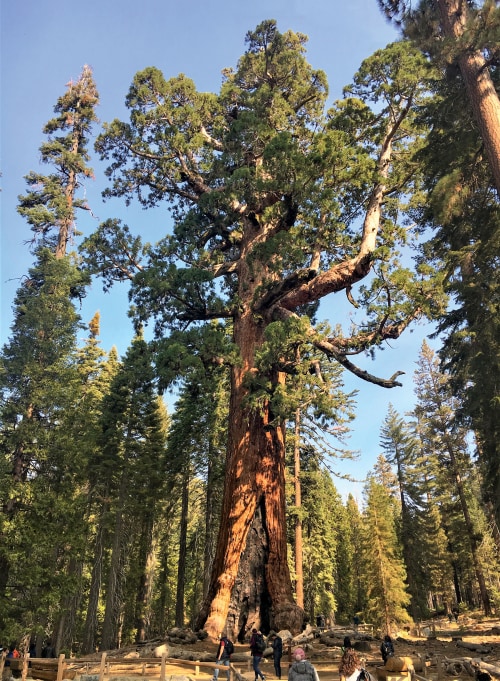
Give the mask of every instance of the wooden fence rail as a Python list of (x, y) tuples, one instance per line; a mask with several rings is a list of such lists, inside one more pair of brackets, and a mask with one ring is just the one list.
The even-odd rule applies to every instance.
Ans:
[[(21, 681), (25, 681), (29, 677), (46, 681), (63, 681), (67, 679), (75, 679), (76, 673), (97, 676), (99, 681), (104, 681), (105, 677), (112, 677), (112, 666), (124, 667), (131, 666), (141, 667), (141, 676), (145, 676), (147, 667), (160, 667), (159, 681), (166, 681), (166, 666), (186, 666), (194, 668), (194, 675), (198, 676), (201, 668), (207, 668), (212, 674), (216, 667), (226, 674), (228, 667), (214, 662), (186, 660), (174, 658), (168, 658), (164, 653), (161, 658), (110, 658), (104, 651), (99, 660), (68, 658), (63, 654), (56, 659), (23, 657), (14, 659), (8, 658), (8, 665), (12, 671), (21, 671)], [(6, 657), (4, 653), (0, 659), (0, 679), (2, 678)], [(237, 678), (241, 678), (241, 672), (231, 663), (229, 669)]]
[[(193, 669), (195, 678), (200, 674), (200, 670), (207, 670), (211, 674), (218, 667), (220, 681), (226, 681), (226, 674), (229, 668), (231, 677), (237, 681), (243, 681), (242, 668), (250, 669), (251, 658), (240, 662), (232, 661), (229, 667), (215, 662), (169, 658), (164, 653), (161, 658), (156, 657), (146, 658), (120, 658), (110, 657), (104, 651), (99, 659), (93, 660), (86, 658), (66, 658), (64, 654), (55, 659), (41, 658), (30, 658), (29, 655), (21, 658), (9, 660), (11, 669), (22, 672), (21, 681), (25, 681), (29, 677), (43, 681), (64, 681), (68, 679), (74, 679), (77, 674), (95, 677), (95, 681), (103, 681), (124, 673), (118, 672), (113, 673), (113, 667), (123, 667), (134, 666), (142, 668), (140, 674), (133, 674), (145, 678), (148, 667), (159, 667), (159, 681), (166, 681), (167, 675), (167, 666), (174, 667), (181, 667), (186, 666)], [(319, 668), (323, 665), (332, 666), (332, 660), (314, 660), (314, 665)], [(5, 660), (5, 653), (0, 659), (0, 681), (2, 676)], [(282, 664), (285, 674), (290, 662), (282, 658)], [(152, 673), (146, 675), (157, 679), (157, 674)]]

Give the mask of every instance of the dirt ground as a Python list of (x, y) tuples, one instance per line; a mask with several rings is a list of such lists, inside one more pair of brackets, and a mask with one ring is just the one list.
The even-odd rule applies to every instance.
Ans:
[[(432, 661), (432, 665), (426, 668), (425, 674), (429, 681), (458, 679), (462, 681), (471, 681), (472, 677), (465, 672), (447, 674), (441, 664), (439, 673), (435, 660), (467, 660), (480, 658), (485, 662), (500, 668), (500, 619), (468, 619), (461, 617), (458, 623), (449, 623), (448, 619), (436, 620), (422, 624), (419, 630), (403, 631), (394, 637), (396, 655)], [(370, 648), (359, 653), (367, 669), (376, 675), (376, 669), (382, 665), (379, 649), (381, 639), (363, 634), (357, 634), (350, 629), (333, 628), (336, 646), (324, 646), (317, 637), (306, 645), (307, 656), (316, 667), (321, 681), (339, 681), (338, 666), (341, 654), (340, 648), (344, 635), (350, 635), (354, 645)], [(193, 666), (169, 664), (166, 669), (167, 677), (188, 677), (194, 681), (210, 681), (213, 671), (201, 665), (196, 675)], [(193, 655), (189, 659), (204, 659), (209, 653), (209, 659), (214, 660), (217, 646), (206, 640), (175, 647)], [(249, 661), (244, 657), (248, 652), (248, 645), (236, 643), (233, 658), (234, 665), (246, 681), (253, 681), (254, 677)], [(129, 661), (126, 668), (112, 667), (113, 676), (120, 675), (120, 681), (125, 681), (125, 677), (143, 673), (147, 676), (158, 678), (159, 670), (148, 666), (144, 671), (139, 657), (136, 666)], [(277, 681), (271, 657), (266, 657), (260, 665), (267, 681)], [(282, 662), (282, 679), (286, 679), (288, 672), (288, 655), (286, 649)], [(135, 653), (129, 649), (109, 654), (115, 659), (122, 656), (129, 657)], [(482, 646), (483, 650), (477, 652), (460, 646), (460, 642)], [(221, 671), (219, 677), (220, 681), (225, 681), (225, 673)], [(142, 657), (148, 654), (142, 649), (140, 653)], [(493, 676), (493, 681), (500, 681), (500, 677)], [(425, 672), (416, 670), (421, 677)]]

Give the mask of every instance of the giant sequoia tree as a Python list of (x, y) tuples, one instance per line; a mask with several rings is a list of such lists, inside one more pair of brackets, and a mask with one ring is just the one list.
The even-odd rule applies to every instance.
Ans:
[[(416, 174), (411, 162), (411, 143), (416, 136), (413, 109), (418, 100), (425, 61), (402, 42), (388, 47), (363, 64), (346, 99), (325, 115), (326, 75), (310, 67), (304, 56), (306, 37), (292, 32), (279, 33), (274, 21), (265, 21), (247, 36), (247, 49), (235, 69), (225, 69), (220, 94), (198, 93), (192, 81), (182, 75), (167, 81), (157, 69), (149, 68), (136, 75), (126, 100), (131, 122), (113, 121), (96, 142), (101, 155), (110, 162), (108, 196), (137, 197), (145, 208), (169, 201), (175, 224), (173, 232), (146, 250), (147, 260), (138, 264), (141, 242), (115, 220), (104, 224), (85, 244), (88, 262), (108, 279), (133, 279), (131, 294), (138, 322), (155, 317), (157, 363), (166, 384), (191, 363), (212, 361), (228, 365), (231, 376), (225, 492), (217, 548), (209, 590), (198, 621), (213, 637), (223, 629), (241, 564), (258, 576), (230, 607), (244, 611), (247, 623), (299, 630), (303, 613), (294, 603), (287, 559), (284, 485), (285, 423), (300, 403), (287, 388), (287, 376), (301, 373), (321, 390), (321, 378), (316, 357), (318, 351), (365, 379), (389, 388), (398, 385), (396, 376), (384, 380), (358, 368), (348, 356), (399, 336), (408, 323), (429, 309), (430, 289), (421, 273), (415, 278), (397, 262), (397, 249), (410, 233), (397, 225), (399, 197), (410, 191)], [(318, 304), (326, 295), (342, 292), (368, 314), (361, 324), (344, 332), (314, 323)], [(353, 287), (364, 279), (367, 285), (353, 298)], [(230, 343), (225, 339), (228, 326), (233, 334)]]

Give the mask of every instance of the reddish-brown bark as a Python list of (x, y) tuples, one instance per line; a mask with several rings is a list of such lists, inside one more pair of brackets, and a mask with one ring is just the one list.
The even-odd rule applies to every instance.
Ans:
[[(217, 550), (208, 595), (198, 621), (214, 639), (229, 626), (238, 627), (246, 617), (251, 626), (260, 626), (262, 622), (259, 599), (268, 598), (272, 609), (266, 608), (266, 617), (274, 628), (300, 629), (304, 613), (294, 602), (287, 557), (285, 510), (285, 435), (283, 422), (273, 420), (269, 403), (265, 400), (257, 406), (249, 403), (249, 383), (256, 372), (255, 361), (257, 351), (264, 341), (265, 322), (253, 313), (252, 304), (257, 289), (268, 273), (264, 264), (253, 264), (250, 272), (247, 257), (240, 258), (240, 313), (235, 317), (233, 329), (234, 341), (240, 352), (240, 363), (232, 368), (226, 477)], [(245, 614), (238, 612), (238, 604), (230, 601), (237, 582), (241, 558), (247, 547), (248, 534), (251, 527), (259, 534), (259, 523), (265, 535), (265, 542), (260, 539), (262, 564), (257, 568), (264, 571), (256, 582), (263, 584), (260, 595), (239, 592)], [(261, 236), (259, 229), (247, 223), (246, 240), (242, 250), (249, 252)], [(284, 376), (278, 374), (268, 377), (275, 385), (284, 380)], [(246, 555), (247, 563), (251, 558), (252, 549), (250, 545)], [(231, 635), (236, 636), (239, 631), (230, 631)], [(260, 513), (262, 521), (256, 522)], [(231, 621), (227, 618), (231, 610)]]

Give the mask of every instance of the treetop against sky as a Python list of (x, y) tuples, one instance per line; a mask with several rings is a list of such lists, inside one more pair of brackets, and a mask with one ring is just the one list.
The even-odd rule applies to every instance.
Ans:
[[(139, 6), (132, 2), (89, 2), (80, 7), (55, 0), (48, 6), (31, 3), (29, 8), (9, 0), (1, 8), (2, 54), (2, 234), (1, 263), (2, 301), (1, 332), (2, 344), (8, 338), (13, 298), (20, 279), (33, 262), (26, 243), (31, 237), (28, 224), (16, 213), (17, 197), (27, 191), (23, 177), (31, 170), (40, 171), (38, 150), (43, 138), (42, 129), (66, 83), (77, 78), (84, 64), (91, 65), (101, 99), (97, 114), (101, 122), (125, 117), (124, 100), (134, 74), (149, 65), (159, 68), (167, 79), (183, 73), (194, 80), (198, 91), (219, 91), (222, 69), (233, 66), (244, 50), (244, 36), (264, 19), (276, 18), (280, 32), (290, 29), (308, 35), (307, 58), (313, 68), (325, 71), (329, 82), (329, 103), (341, 96), (341, 88), (349, 83), (362, 60), (397, 37), (394, 29), (385, 20), (374, 1), (362, 0), (347, 3), (328, 3), (321, 0), (286, 2), (255, 1), (250, 7), (221, 0), (209, 3), (178, 4), (151, 0)], [(360, 415), (349, 446), (362, 449), (367, 463), (355, 468), (367, 470), (379, 452), (378, 431), (391, 401), (401, 413), (413, 406), (412, 374), (422, 337), (427, 333), (422, 327), (394, 343), (395, 347), (380, 354), (376, 365), (366, 358), (366, 369), (380, 375), (391, 375), (397, 370), (406, 370), (403, 387), (390, 392), (371, 385), (349, 384), (350, 389), (359, 388)], [(127, 209), (121, 200), (102, 201), (101, 192), (107, 185), (102, 164), (91, 151), (91, 162), (96, 178), (85, 183), (85, 198), (92, 211), (80, 211), (77, 228), (87, 236), (106, 218), (121, 218), (147, 241), (154, 241), (171, 220), (164, 208), (144, 211), (134, 202)], [(128, 305), (126, 285), (103, 295), (100, 283), (95, 281), (80, 311), (84, 322), (89, 322), (97, 308), (101, 311), (101, 341), (106, 350), (115, 344), (122, 355), (133, 337), (132, 325), (126, 313)], [(346, 317), (351, 312), (345, 304)], [(324, 314), (329, 316), (326, 302)]]

